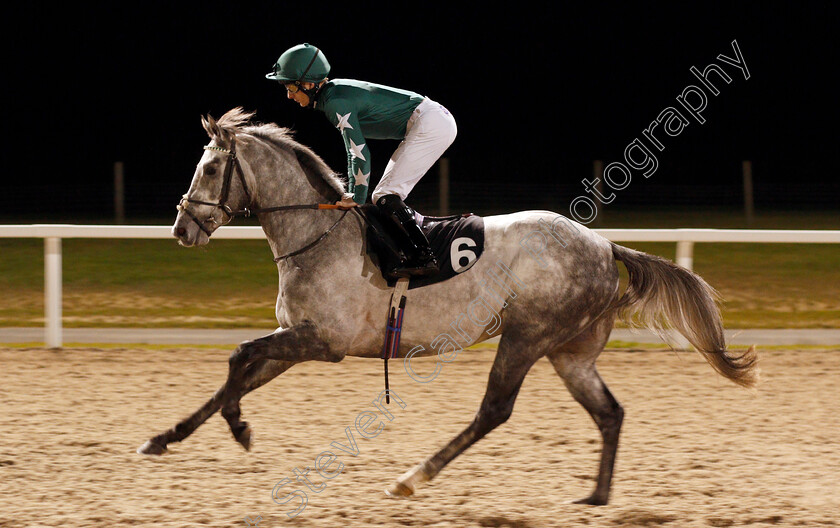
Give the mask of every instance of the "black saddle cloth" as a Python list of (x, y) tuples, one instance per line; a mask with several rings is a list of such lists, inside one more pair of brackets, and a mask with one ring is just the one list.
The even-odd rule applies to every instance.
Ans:
[[(473, 266), (483, 252), (484, 244), (484, 222), (482, 217), (470, 213), (441, 217), (424, 216), (415, 212), (415, 219), (429, 241), (431, 249), (438, 260), (440, 271), (432, 276), (411, 278), (409, 285), (411, 289), (444, 281), (466, 271)], [(358, 207), (367, 222), (367, 251), (385, 277), (385, 272), (395, 266), (405, 255), (393, 240), (399, 235), (392, 232), (396, 228), (391, 221), (383, 217), (378, 207), (373, 204), (366, 204)], [(397, 282), (386, 278), (390, 287)]]

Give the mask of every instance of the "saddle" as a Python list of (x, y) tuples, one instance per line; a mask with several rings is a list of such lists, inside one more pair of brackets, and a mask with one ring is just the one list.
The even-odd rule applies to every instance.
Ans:
[[(433, 276), (412, 278), (407, 289), (425, 286), (444, 281), (466, 271), (473, 266), (484, 251), (484, 219), (471, 213), (466, 213), (442, 217), (425, 216), (415, 212), (415, 219), (429, 241), (430, 247), (438, 260), (440, 271)], [(394, 241), (395, 234), (391, 230), (392, 223), (383, 217), (378, 207), (373, 204), (364, 204), (357, 208), (367, 222), (366, 241), (367, 252), (391, 287), (395, 286), (396, 280), (385, 277), (385, 271), (406, 256)]]

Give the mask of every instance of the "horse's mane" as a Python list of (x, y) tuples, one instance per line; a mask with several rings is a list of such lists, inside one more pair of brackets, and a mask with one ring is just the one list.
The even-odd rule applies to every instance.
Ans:
[(219, 136), (226, 142), (233, 136), (244, 133), (266, 141), (281, 149), (293, 152), (304, 170), (309, 177), (318, 176), (340, 196), (345, 192), (346, 187), (344, 181), (328, 166), (324, 160), (308, 147), (296, 141), (293, 137), (292, 131), (288, 128), (279, 126), (274, 123), (252, 123), (251, 121), (256, 112), (247, 112), (241, 107), (236, 107), (215, 121), (210, 115), (202, 119), (203, 126), (211, 138)]

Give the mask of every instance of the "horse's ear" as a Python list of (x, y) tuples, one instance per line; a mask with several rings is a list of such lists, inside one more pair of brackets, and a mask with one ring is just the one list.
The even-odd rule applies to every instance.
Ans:
[(203, 115), (201, 119), (203, 127), (211, 139), (219, 135), (221, 131), (217, 124), (215, 119), (209, 114), (205, 117)]

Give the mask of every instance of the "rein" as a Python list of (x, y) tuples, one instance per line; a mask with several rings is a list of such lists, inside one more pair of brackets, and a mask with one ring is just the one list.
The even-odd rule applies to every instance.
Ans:
[[(178, 210), (187, 214), (208, 237), (213, 233), (204, 225), (208, 220), (219, 226), (228, 225), (235, 217), (248, 217), (255, 215), (295, 210), (311, 209), (315, 210), (330, 209), (338, 209), (337, 205), (319, 203), (278, 206), (263, 208), (254, 208), (250, 206), (253, 200), (237, 157), (235, 147), (235, 143), (232, 139), (230, 149), (209, 145), (203, 146), (204, 150), (212, 150), (227, 154), (228, 158), (225, 167), (221, 194), (218, 202), (210, 202), (194, 199), (185, 194), (177, 206)], [(236, 172), (245, 193), (249, 205), (239, 210), (234, 211), (227, 204), (234, 170)], [(296, 251), (274, 258), (274, 262), (279, 262), (287, 258), (298, 255), (313, 248), (326, 238), (346, 215), (349, 210), (345, 210), (335, 223), (316, 239)], [(212, 214), (203, 222), (188, 208), (188, 204), (206, 205), (217, 208), (222, 211), (227, 218), (226, 221), (218, 222)]]

